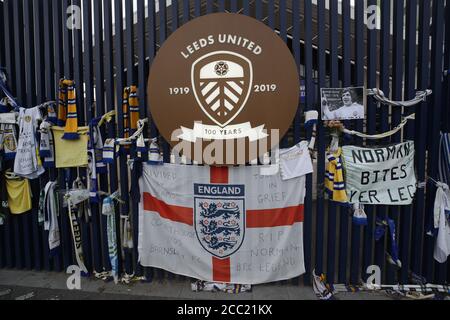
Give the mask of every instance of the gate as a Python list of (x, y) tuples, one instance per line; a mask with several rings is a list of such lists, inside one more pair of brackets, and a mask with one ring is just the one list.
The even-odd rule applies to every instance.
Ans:
[[(158, 49), (172, 32), (193, 18), (213, 12), (233, 12), (254, 17), (274, 29), (289, 46), (295, 58), (305, 89), (293, 126), (282, 142), (282, 147), (289, 147), (312, 134), (303, 130), (303, 111), (320, 109), (319, 89), (326, 87), (364, 86), (368, 88), (379, 88), (394, 100), (410, 100), (418, 90), (433, 89), (433, 95), (415, 108), (405, 110), (379, 105), (369, 96), (367, 104), (368, 118), (347, 125), (359, 131), (373, 134), (387, 131), (397, 126), (406, 115), (416, 111), (416, 120), (408, 124), (404, 131), (382, 141), (383, 145), (407, 139), (415, 141), (417, 178), (421, 183), (413, 205), (405, 207), (366, 207), (369, 223), (366, 227), (352, 225), (350, 211), (324, 200), (325, 150), (330, 141), (326, 130), (320, 122), (318, 129), (317, 182), (311, 174), (307, 179), (307, 195), (305, 203), (304, 242), (306, 269), (303, 282), (310, 285), (312, 270), (326, 274), (328, 282), (357, 284), (367, 277), (366, 268), (372, 264), (382, 268), (384, 283), (408, 283), (410, 271), (425, 276), (430, 283), (445, 284), (450, 278), (449, 265), (436, 263), (433, 258), (434, 239), (426, 235), (427, 228), (432, 222), (435, 187), (426, 177), (437, 178), (440, 131), (450, 131), (450, 32), (445, 23), (450, 21), (450, 2), (446, 0), (356, 0), (306, 0), (300, 1), (276, 0), (190, 0), (5, 0), (0, 3), (2, 18), (0, 32), (3, 44), (0, 48), (0, 64), (8, 76), (7, 84), (22, 106), (31, 107), (57, 98), (57, 81), (63, 77), (74, 80), (79, 98), (77, 102), (79, 125), (87, 125), (91, 119), (116, 109), (120, 120), (123, 115), (121, 106), (123, 86), (138, 85), (141, 117), (148, 117), (145, 90), (149, 67)], [(55, 256), (49, 257), (48, 234), (38, 224), (37, 211), (40, 191), (49, 179), (64, 187), (78, 175), (85, 176), (86, 171), (49, 170), (41, 179), (32, 181), (33, 209), (31, 213), (12, 217), (9, 223), (0, 228), (0, 267), (33, 270), (62, 271), (75, 262), (67, 211), (60, 215), (62, 250)], [(100, 206), (93, 204), (92, 223), (82, 223), (83, 246), (88, 270), (99, 272), (111, 269), (106, 240), (106, 218), (100, 214)], [(130, 214), (137, 222), (138, 202), (130, 198), (129, 189), (137, 184), (138, 172), (129, 170), (127, 157), (123, 155), (100, 176), (101, 190), (112, 193), (120, 188), (123, 202), (116, 216)], [(402, 268), (398, 271), (385, 262), (386, 239), (374, 242), (375, 216), (394, 218), (397, 228)], [(137, 261), (137, 224), (133, 223), (134, 250), (123, 252), (121, 272), (158, 278), (167, 276), (165, 272), (140, 267)], [(108, 137), (124, 137), (123, 121), (111, 121), (103, 130)], [(163, 143), (164, 160), (170, 162), (169, 144)], [(157, 135), (157, 130), (151, 121), (146, 137)], [(370, 141), (357, 138), (350, 142), (360, 145), (371, 145)], [(379, 23), (372, 23), (377, 7)], [(317, 200), (313, 199), (313, 188), (317, 188)]]

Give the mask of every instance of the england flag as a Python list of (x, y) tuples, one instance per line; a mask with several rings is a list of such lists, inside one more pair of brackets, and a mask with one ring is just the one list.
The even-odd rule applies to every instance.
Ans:
[(284, 181), (279, 173), (269, 176), (260, 175), (260, 167), (215, 167), (166, 164), (162, 166), (144, 165), (143, 174), (140, 180), (141, 199), (139, 217), (139, 260), (142, 266), (160, 268), (173, 273), (207, 281), (241, 284), (257, 284), (290, 279), (301, 275), (305, 272), (303, 248), (303, 232), (305, 185), (305, 176)]

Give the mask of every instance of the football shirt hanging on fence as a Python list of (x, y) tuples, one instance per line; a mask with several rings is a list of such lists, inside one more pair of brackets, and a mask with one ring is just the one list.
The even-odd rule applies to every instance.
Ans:
[(271, 176), (260, 176), (260, 167), (225, 167), (221, 168), (167, 164), (162, 166), (144, 166), (140, 186), (142, 194), (139, 221), (139, 261), (144, 266), (161, 268), (171, 272), (207, 281), (246, 284), (257, 284), (294, 278), (305, 272), (303, 252), (303, 206), (305, 194), (305, 176), (283, 181), (279, 172)]

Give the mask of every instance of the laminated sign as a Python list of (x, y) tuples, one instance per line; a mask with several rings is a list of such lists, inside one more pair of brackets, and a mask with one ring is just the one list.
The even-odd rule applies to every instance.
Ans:
[(168, 271), (202, 280), (226, 283), (255, 284), (295, 278), (305, 272), (303, 252), (303, 228), (305, 185), (305, 176), (282, 182), (280, 173), (270, 176), (260, 176), (258, 167), (216, 167), (175, 165), (167, 164), (162, 166), (144, 166), (143, 175), (140, 181), (141, 198), (139, 218), (139, 259), (142, 266), (161, 268)]
[(354, 146), (346, 146), (342, 148), (346, 174), (346, 188), (350, 203), (356, 203), (378, 205), (408, 205), (412, 203), (416, 190), (416, 178), (414, 168), (414, 158), (415, 150), (413, 141), (409, 141), (404, 143), (381, 148), (362, 148)]
[[(177, 30), (164, 42), (151, 66), (148, 83), (148, 100), (149, 110), (162, 136), (174, 147), (180, 142), (184, 142), (188, 148), (209, 152), (208, 146), (214, 142), (217, 147), (223, 146), (223, 163), (206, 161), (207, 164), (240, 164), (228, 145), (227, 149), (224, 144), (243, 143), (247, 150), (251, 147), (259, 147), (258, 152), (244, 155), (247, 162), (255, 159), (277, 145), (289, 128), (297, 111), (300, 92), (298, 69), (295, 61), (288, 47), (274, 31), (257, 20), (240, 14), (216, 13), (197, 18), (187, 23)], [(186, 154), (190, 158), (199, 162), (202, 160)]]

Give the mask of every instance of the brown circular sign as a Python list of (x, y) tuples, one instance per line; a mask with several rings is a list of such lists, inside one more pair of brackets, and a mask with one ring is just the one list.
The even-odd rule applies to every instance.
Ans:
[(295, 116), (298, 105), (299, 93), (299, 79), (296, 64), (290, 51), (286, 45), (274, 31), (255, 19), (238, 14), (218, 13), (204, 16), (191, 21), (172, 34), (160, 49), (151, 67), (148, 85), (148, 99), (151, 115), (160, 133), (171, 145), (199, 163), (232, 165), (250, 161), (270, 150), (277, 145), (290, 126)]

